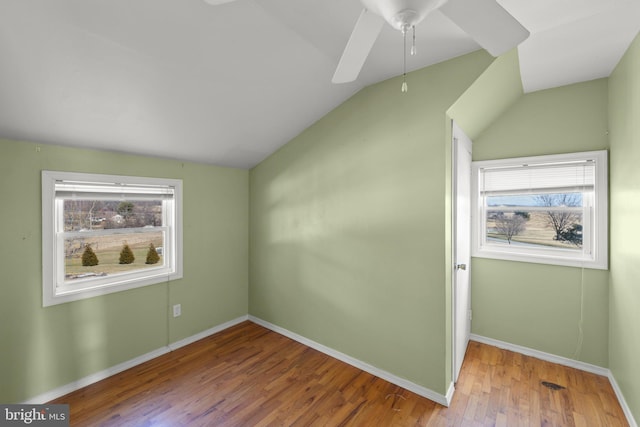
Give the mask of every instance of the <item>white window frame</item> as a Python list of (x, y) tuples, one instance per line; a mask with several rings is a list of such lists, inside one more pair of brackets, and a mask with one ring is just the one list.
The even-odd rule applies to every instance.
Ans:
[[(182, 231), (182, 181), (177, 179), (154, 178), (51, 171), (42, 170), (42, 209), (43, 303), (44, 307), (112, 293), (183, 278)], [(134, 187), (158, 196), (161, 191), (172, 193), (172, 197), (163, 200), (163, 226), (154, 228), (163, 231), (165, 238), (163, 250), (164, 265), (135, 271), (114, 274), (102, 277), (94, 277), (76, 280), (72, 283), (65, 282), (64, 269), (64, 238), (76, 233), (63, 230), (63, 200), (56, 199), (56, 184), (71, 183), (77, 186), (77, 190), (91, 192), (91, 186), (100, 186), (103, 194), (113, 194), (115, 199), (120, 199), (124, 190), (118, 193), (117, 188)], [(124, 228), (105, 230), (92, 233), (105, 234), (119, 234), (137, 230)]]
[[(525, 262), (608, 270), (608, 187), (607, 150), (597, 151), (495, 160), (478, 161), (472, 162), (472, 257), (498, 259)], [(486, 198), (481, 194), (482, 176), (484, 170), (492, 169), (542, 165), (557, 163), (568, 163), (590, 161), (595, 162), (595, 175), (593, 197), (583, 195), (583, 251), (568, 250), (549, 248), (530, 248), (516, 245), (494, 244), (488, 243), (486, 237)]]

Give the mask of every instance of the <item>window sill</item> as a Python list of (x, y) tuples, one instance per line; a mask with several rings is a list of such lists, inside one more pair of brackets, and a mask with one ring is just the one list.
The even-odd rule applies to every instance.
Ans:
[(528, 254), (509, 252), (492, 249), (477, 251), (471, 255), (474, 258), (495, 259), (500, 260), (551, 265), (591, 269), (608, 270), (608, 266), (606, 262), (599, 262), (592, 259), (581, 259), (573, 257), (568, 257), (552, 256), (536, 254)]
[(73, 286), (62, 286), (44, 293), (43, 306), (45, 307), (113, 293), (129, 290), (161, 283), (165, 283), (182, 278), (182, 275), (177, 273), (170, 273), (163, 271), (137, 278), (123, 277), (119, 280), (116, 278), (110, 280), (110, 282), (103, 285), (93, 285), (87, 288), (73, 289)]

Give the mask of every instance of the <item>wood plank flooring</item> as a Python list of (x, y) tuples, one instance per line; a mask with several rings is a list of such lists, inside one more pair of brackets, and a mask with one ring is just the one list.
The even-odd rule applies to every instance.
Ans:
[[(72, 426), (393, 426), (627, 426), (624, 415), (606, 378), (474, 342), (470, 343), (452, 404), (447, 408), (250, 322), (244, 322), (236, 326), (57, 399), (50, 403), (69, 403)], [(564, 387), (556, 390), (542, 385), (542, 380)]]

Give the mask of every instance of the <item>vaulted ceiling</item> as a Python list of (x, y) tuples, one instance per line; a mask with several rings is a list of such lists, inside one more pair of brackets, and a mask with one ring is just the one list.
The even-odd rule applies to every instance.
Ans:
[[(402, 73), (402, 35), (385, 25), (358, 79), (352, 83), (333, 85), (330, 80), (363, 5), (357, 0), (240, 0), (213, 7), (202, 0), (2, 0), (0, 7), (0, 137), (14, 139), (134, 153), (244, 168), (252, 167), (362, 88)], [(528, 92), (608, 76), (640, 29), (640, 0), (499, 0), (500, 4), (530, 30), (532, 36), (518, 47), (523, 87)], [(429, 15), (417, 28), (418, 55), (409, 59), (408, 66), (411, 71), (479, 49), (476, 43), (437, 10)]]

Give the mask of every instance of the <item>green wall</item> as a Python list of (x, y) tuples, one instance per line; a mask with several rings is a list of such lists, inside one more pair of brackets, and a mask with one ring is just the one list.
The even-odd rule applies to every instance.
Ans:
[[(23, 401), (246, 314), (248, 297), (248, 172), (198, 164), (87, 150), (4, 140), (0, 140), (0, 232), (4, 238), (0, 250), (1, 283), (0, 314), (0, 403)], [(181, 280), (49, 307), (42, 308), (41, 227), (41, 174), (42, 169), (183, 179), (184, 197), (184, 276)], [(174, 319), (169, 314), (169, 306), (182, 303), (182, 316)]]
[[(604, 367), (608, 367), (608, 326), (609, 312), (607, 271), (507, 261), (474, 258), (472, 262), (472, 308), (473, 312), (472, 333)], [(608, 145), (607, 129), (608, 125), (607, 108), (608, 85), (606, 78), (594, 81), (526, 94), (513, 103), (508, 110), (474, 139), (473, 160), (481, 160), (607, 149)], [(581, 308), (583, 321), (581, 335), (580, 330)]]
[(519, 61), (517, 49), (513, 50), (497, 58), (493, 62), (485, 71), (448, 110), (448, 114), (472, 141), (492, 123), (496, 120), (515, 102), (523, 95), (523, 91), (519, 66)]
[[(453, 122), (464, 131), (465, 135), (472, 140), (503, 113), (512, 104), (521, 97), (523, 92), (519, 68), (519, 61), (517, 50), (515, 49), (494, 60), (489, 66), (457, 100), (447, 111), (446, 126), (447, 131), (445, 139), (446, 143), (445, 166), (446, 173), (445, 186), (445, 274), (446, 302), (447, 307), (452, 307), (446, 324), (447, 344), (453, 343), (454, 334), (453, 313), (453, 267), (453, 203), (453, 146), (452, 142), (453, 134)], [(446, 370), (452, 377), (453, 373), (453, 346), (448, 346), (446, 353), (447, 362)]]
[(615, 377), (636, 420), (640, 420), (640, 370), (637, 363), (640, 351), (640, 248), (637, 244), (640, 240), (640, 229), (638, 225), (640, 216), (640, 37), (638, 35), (610, 78), (610, 88), (609, 109), (611, 154), (610, 159), (611, 214), (610, 239), (611, 247), (610, 260), (610, 339), (609, 366)]
[(394, 79), (366, 88), (330, 113), (250, 172), (251, 238), (249, 310), (251, 314), (444, 395), (448, 386), (446, 325), (450, 314), (446, 301), (445, 274), (445, 201), (446, 111), (494, 59), (483, 52), (477, 52), (412, 73), (408, 76), (409, 94), (400, 93), (401, 80)]
[[(301, 134), (250, 172), (176, 161), (5, 140), (0, 140), (0, 228), (5, 238), (0, 250), (3, 296), (0, 300), (0, 402), (19, 402), (238, 317), (251, 314), (444, 395), (450, 380), (451, 321), (449, 260), (450, 149), (447, 111), (463, 116), (474, 137), (474, 160), (604, 149), (610, 145), (611, 205), (611, 272), (476, 258), (472, 261), (473, 333), (611, 368), (636, 418), (640, 418), (640, 375), (634, 363), (640, 351), (639, 268), (635, 220), (640, 215), (640, 124), (640, 43), (637, 39), (610, 78), (523, 95), (515, 79), (517, 59), (512, 53), (496, 60), (480, 51), (409, 74), (409, 94), (401, 94), (397, 78), (364, 89)], [(177, 281), (45, 308), (41, 307), (41, 218), (40, 171), (44, 169), (175, 178), (184, 180), (184, 279)], [(506, 81), (511, 82), (487, 120), (487, 111), (474, 117), (470, 106), (485, 103), (487, 85)], [(172, 319), (168, 307), (181, 302), (183, 315)], [(584, 320), (580, 340), (579, 323), (581, 312)]]

